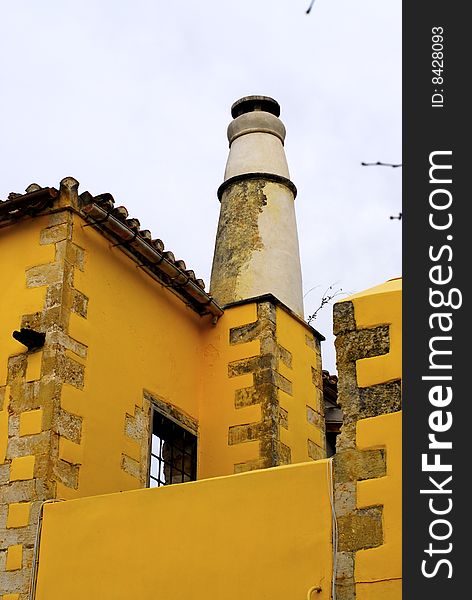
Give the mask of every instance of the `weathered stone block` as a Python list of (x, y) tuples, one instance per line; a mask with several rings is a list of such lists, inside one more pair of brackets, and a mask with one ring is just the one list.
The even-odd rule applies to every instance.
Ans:
[(352, 331), (338, 335), (335, 342), (337, 359), (340, 364), (348, 361), (352, 361), (382, 355), (389, 352), (390, 342), (389, 325), (382, 325), (377, 327)]
[(319, 460), (325, 458), (326, 458), (326, 453), (324, 449), (322, 448), (312, 440), (308, 438), (307, 442), (307, 446), (308, 456), (313, 460)]
[(0, 485), (7, 484), (10, 480), (10, 464), (8, 463), (3, 463), (5, 464), (0, 464)]
[[(20, 599), (26, 598), (29, 589), (31, 573), (30, 573), (29, 569), (18, 569), (20, 570), (6, 571), (2, 572), (2, 590), (6, 594), (13, 594), (11, 595), (20, 594)], [(5, 559), (8, 552), (4, 551)], [(1, 570), (1, 563), (0, 568)]]
[(353, 553), (349, 552), (339, 552), (337, 556), (336, 573), (337, 577), (337, 581), (339, 580), (352, 581), (354, 572), (354, 558)]
[(356, 499), (356, 481), (348, 481), (343, 483), (336, 483), (334, 491), (334, 498), (337, 516), (340, 517), (355, 512), (357, 508)]
[(276, 387), (289, 395), (293, 395), (292, 382), (286, 378), (276, 371), (274, 371), (274, 379)]
[(287, 411), (281, 407), (278, 408), (279, 414), (279, 425), (287, 430), (289, 426), (288, 421), (288, 411)]
[(382, 414), (386, 414), (399, 411), (402, 405), (401, 392), (401, 380), (371, 386), (367, 388), (359, 388), (359, 395), (360, 398), (359, 407), (360, 418), (374, 417)]
[(25, 377), (27, 366), (27, 357), (26, 353), (22, 353), (14, 356), (9, 357), (8, 362), (8, 371), (7, 384), (10, 383), (11, 384), (17, 380)]
[(7, 549), (9, 546), (22, 545), (24, 549), (26, 545), (34, 546), (36, 534), (36, 524), (29, 525), (19, 528), (10, 528), (3, 531), (0, 537), (0, 549)]
[[(38, 434), (32, 435), (27, 435), (23, 437), (10, 437), (9, 440), (7, 450), (7, 458), (12, 460), (12, 478), (16, 467), (16, 457), (22, 457), (26, 460), (31, 458), (28, 455), (36, 455), (47, 454), (49, 451), (51, 432), (49, 431), (45, 431)], [(22, 477), (22, 479), (27, 479), (30, 477)], [(30, 462), (34, 463), (32, 458)]]
[(62, 302), (64, 291), (64, 287), (62, 281), (61, 282), (54, 284), (48, 286), (46, 294), (45, 303), (45, 310), (55, 307), (60, 306)]
[(324, 431), (325, 425), (324, 416), (319, 413), (314, 409), (310, 406), (306, 405), (306, 417), (309, 424), (313, 426), (319, 430)]
[(274, 466), (280, 465), (284, 465), (291, 464), (292, 460), (291, 459), (291, 451), (290, 447), (286, 445), (281, 442), (279, 442), (279, 446), (278, 451), (279, 457), (278, 461)]
[(236, 425), (229, 428), (228, 435), (228, 444), (232, 445), (249, 441), (253, 441), (259, 439), (261, 434), (262, 429), (262, 425), (259, 421), (258, 423), (253, 423), (241, 425)]
[(42, 312), (36, 312), (34, 313), (26, 314), (21, 317), (21, 323), (20, 328), (30, 328), (39, 331), (43, 331), (43, 316)]
[(228, 377), (235, 377), (241, 375), (248, 374), (252, 373), (261, 367), (261, 358), (263, 357), (257, 356), (246, 358), (233, 361), (228, 364)]
[(84, 385), (84, 375), (85, 369), (84, 365), (63, 354), (57, 354), (57, 360), (56, 373), (63, 383), (71, 385), (79, 389), (82, 389)]
[(386, 475), (386, 468), (385, 451), (381, 449), (369, 450), (361, 451), (353, 449), (349, 449), (335, 455), (334, 459), (335, 473), (335, 479), (336, 483), (343, 483), (351, 481), (370, 479), (378, 477), (382, 477)]
[(311, 335), (305, 335), (305, 344), (313, 350), (317, 349), (316, 348), (316, 346), (314, 337)]
[(141, 466), (139, 462), (132, 458), (122, 453), (121, 466), (125, 472), (139, 480), (141, 479)]
[(333, 332), (336, 336), (342, 333), (353, 331), (356, 329), (356, 324), (355, 320), (353, 303), (349, 301), (334, 303), (333, 310)]
[(24, 481), (16, 481), (12, 482), (8, 485), (5, 485), (2, 489), (3, 501), (8, 504), (16, 502), (22, 502), (29, 501), (37, 498), (35, 480), (26, 480)]
[(53, 469), (54, 473), (57, 478), (57, 480), (67, 487), (74, 489), (78, 489), (79, 465), (69, 463), (61, 459), (56, 461)]
[(280, 361), (286, 366), (291, 369), (292, 368), (292, 364), (293, 358), (292, 353), (290, 352), (279, 344), (277, 346), (277, 356)]
[(87, 317), (88, 303), (88, 297), (80, 291), (73, 289), (72, 292), (72, 300), (71, 311), (85, 318)]
[(382, 517), (382, 511), (380, 507), (375, 509), (368, 509), (369, 512), (365, 511), (359, 511), (353, 514), (338, 517), (339, 551), (357, 551), (361, 549), (372, 548), (383, 544)]
[(240, 463), (234, 464), (234, 473), (241, 473), (264, 468), (265, 465), (263, 459), (256, 459), (247, 461)]
[(39, 395), (40, 385), (39, 381), (32, 381), (27, 383), (15, 383), (11, 385), (10, 406), (10, 410), (17, 414), (30, 410), (38, 409), (40, 406), (40, 399)]
[(245, 325), (230, 329), (229, 334), (230, 345), (235, 345), (249, 342), (257, 339), (260, 333), (261, 326), (260, 321), (256, 321)]
[(255, 377), (257, 385), (246, 388), (242, 388), (235, 391), (235, 404), (236, 408), (242, 408), (240, 407), (275, 401), (277, 392), (275, 386), (271, 383), (261, 382), (258, 377)]
[(313, 367), (311, 367), (311, 371), (312, 381), (313, 385), (314, 385), (319, 388), (322, 389), (322, 374), (321, 370)]
[(355, 585), (353, 578), (352, 580), (341, 580), (336, 582), (336, 600), (353, 600), (356, 598)]
[(63, 266), (60, 262), (50, 263), (32, 267), (26, 271), (26, 284), (28, 288), (40, 287), (61, 282), (63, 279)]
[(148, 419), (143, 410), (136, 406), (134, 416), (127, 414), (125, 416), (125, 434), (130, 438), (139, 443), (143, 442), (143, 440), (147, 440), (149, 426), (148, 425)]
[(46, 338), (46, 343), (55, 347), (59, 350), (67, 349), (73, 352), (78, 356), (82, 358), (87, 358), (87, 346), (76, 340), (65, 333), (62, 329), (56, 327), (48, 332)]
[(83, 271), (84, 267), (85, 253), (83, 249), (75, 244), (67, 240), (64, 252), (64, 260), (71, 266), (77, 267), (79, 270)]
[(81, 443), (82, 423), (82, 417), (61, 409), (58, 414), (56, 420), (56, 433), (77, 444)]
[(60, 224), (54, 225), (42, 230), (40, 234), (40, 244), (42, 245), (53, 244), (59, 242), (59, 241), (68, 239), (71, 235), (71, 226), (66, 222)]

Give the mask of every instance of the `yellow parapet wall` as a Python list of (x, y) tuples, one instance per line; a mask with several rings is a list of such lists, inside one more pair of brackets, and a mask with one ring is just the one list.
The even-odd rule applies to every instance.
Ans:
[(143, 600), (217, 600), (305, 600), (310, 588), (321, 588), (321, 592), (313, 592), (312, 599), (329, 600), (332, 557), (328, 487), (328, 461), (322, 460), (160, 488), (139, 490), (45, 505), (40, 550), (36, 600), (81, 600), (92, 597), (102, 600), (122, 600), (132, 598)]
[(354, 308), (356, 322), (358, 329), (366, 329), (385, 324), (389, 324), (389, 352), (385, 355), (361, 359), (356, 363), (358, 387), (366, 387), (394, 380), (401, 378), (402, 356), (401, 350), (402, 338), (402, 279), (396, 278), (347, 298), (346, 301), (352, 301)]
[[(401, 411), (359, 421), (357, 425), (357, 446), (362, 450), (380, 448), (384, 449), (386, 456), (386, 473), (384, 477), (357, 481), (357, 507), (361, 509), (379, 505), (383, 505), (383, 544), (377, 547), (357, 551), (355, 567), (356, 599), (365, 600), (372, 598), (401, 598), (402, 560), (402, 472), (401, 468), (402, 454), (401, 446), (402, 438), (401, 432), (402, 416)], [(369, 595), (375, 589), (377, 595)], [(391, 596), (384, 595), (388, 592)]]
[(338, 398), (344, 413), (344, 424), (337, 446), (338, 452), (335, 458), (335, 502), (339, 529), (337, 590), (344, 600), (397, 600), (401, 599), (402, 557), (401, 533), (402, 523), (401, 470), (402, 459), (401, 434), (402, 415), (401, 403), (402, 279), (395, 279), (349, 297), (335, 306), (334, 321), (339, 379)]

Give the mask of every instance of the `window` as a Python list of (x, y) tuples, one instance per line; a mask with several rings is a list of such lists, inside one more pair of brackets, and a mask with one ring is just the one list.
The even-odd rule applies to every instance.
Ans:
[(149, 487), (156, 487), (196, 480), (196, 463), (197, 437), (153, 408), (152, 417), (151, 452), (150, 462)]

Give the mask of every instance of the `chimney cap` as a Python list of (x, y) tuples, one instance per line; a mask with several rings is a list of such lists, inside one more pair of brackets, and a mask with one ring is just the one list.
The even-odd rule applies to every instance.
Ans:
[(280, 104), (274, 99), (268, 96), (254, 95), (242, 97), (231, 105), (231, 114), (234, 119), (243, 114), (255, 111), (264, 111), (272, 114), (279, 118), (280, 114)]

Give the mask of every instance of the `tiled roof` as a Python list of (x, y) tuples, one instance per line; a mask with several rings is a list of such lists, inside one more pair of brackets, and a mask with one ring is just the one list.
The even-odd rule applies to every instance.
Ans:
[(51, 206), (54, 200), (59, 194), (57, 189), (48, 187), (42, 188), (37, 184), (32, 183), (28, 186), (25, 194), (21, 194), (13, 192), (9, 194), (8, 199), (4, 201), (0, 200), (0, 224), (3, 222), (13, 222), (20, 219), (25, 216), (32, 216)]
[[(88, 223), (114, 242), (114, 244), (139, 263), (140, 267), (173, 291), (200, 314), (210, 314), (217, 318), (223, 314), (223, 310), (205, 290), (205, 285), (202, 279), (197, 278), (193, 270), (188, 269), (183, 260), (177, 260), (171, 251), (165, 250), (164, 244), (160, 239), (154, 238), (149, 230), (142, 229), (138, 219), (129, 218), (128, 210), (123, 206), (115, 206), (113, 196), (107, 192), (94, 197), (87, 191), (76, 197), (76, 206), (71, 205)], [(36, 184), (29, 185), (25, 194), (11, 193), (6, 201), (0, 201), (0, 225), (13, 223), (24, 217), (47, 213), (54, 208), (55, 202), (59, 197), (65, 182), (73, 182), (76, 190), (79, 184), (70, 177), (61, 182), (61, 191), (54, 188), (42, 188)]]

